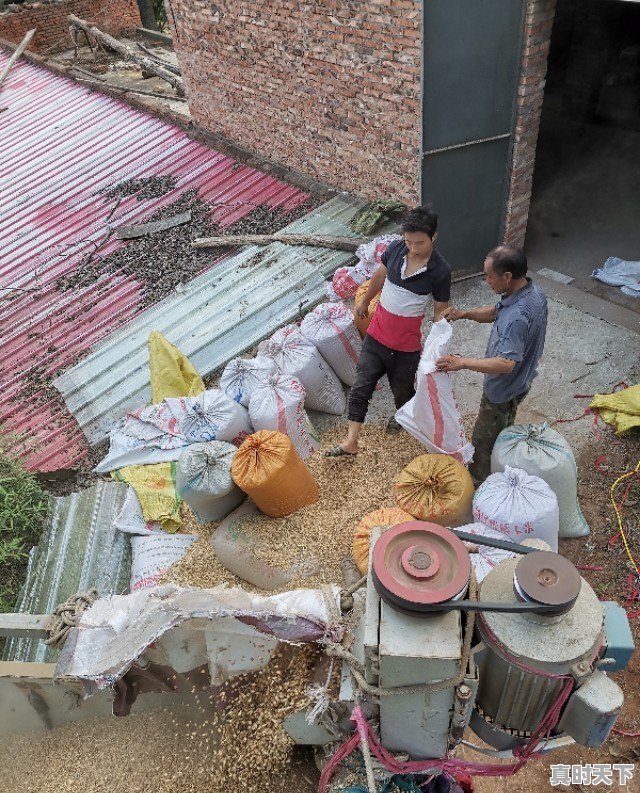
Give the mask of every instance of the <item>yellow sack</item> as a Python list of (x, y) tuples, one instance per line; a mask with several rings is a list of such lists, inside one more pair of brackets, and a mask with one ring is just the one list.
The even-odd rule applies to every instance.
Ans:
[(401, 509), (392, 507), (379, 509), (366, 514), (355, 529), (353, 543), (353, 558), (361, 574), (366, 575), (368, 568), (371, 530), (375, 527), (388, 527), (415, 520), (414, 517)]
[(596, 393), (589, 407), (598, 409), (600, 417), (606, 422), (614, 427), (617, 435), (621, 435), (635, 427), (640, 427), (640, 384), (611, 394), (602, 395)]
[(369, 304), (368, 315), (365, 319), (360, 318), (355, 311), (355, 307), (363, 300), (369, 287), (370, 281), (367, 281), (359, 287), (355, 297), (354, 316), (354, 322), (362, 338), (364, 339), (369, 325), (380, 300), (380, 292), (375, 296)]
[(416, 458), (401, 471), (395, 483), (395, 496), (399, 507), (420, 520), (433, 522), (443, 526), (456, 527), (472, 522), (472, 501), (474, 493), (473, 481), (466, 467), (449, 455), (439, 454), (426, 454)]
[(143, 516), (146, 522), (160, 522), (165, 531), (175, 533), (181, 526), (179, 510), (182, 499), (177, 495), (175, 485), (175, 462), (166, 462), (149, 465), (125, 467), (112, 472), (112, 478), (118, 481), (126, 482), (132, 486), (138, 497), (142, 510)]
[(261, 430), (247, 437), (236, 453), (231, 468), (231, 475), (234, 481), (253, 501), (262, 512), (271, 517), (282, 517), (318, 500), (319, 494), (318, 486), (311, 473), (296, 451), (289, 437), (277, 431)]
[(196, 396), (206, 390), (201, 377), (188, 359), (158, 331), (151, 331), (148, 341), (150, 374), (152, 397), (152, 403), (156, 404), (169, 397), (185, 397)]

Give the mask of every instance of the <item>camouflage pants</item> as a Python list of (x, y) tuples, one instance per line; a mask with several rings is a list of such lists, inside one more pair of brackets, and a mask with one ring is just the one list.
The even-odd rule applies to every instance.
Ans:
[(474, 478), (480, 482), (484, 481), (491, 472), (491, 454), (496, 440), (501, 431), (514, 423), (518, 407), (529, 391), (507, 402), (501, 403), (492, 403), (483, 395), (481, 401), (478, 415), (473, 429), (472, 442), (475, 448), (474, 461), (469, 465), (469, 471)]

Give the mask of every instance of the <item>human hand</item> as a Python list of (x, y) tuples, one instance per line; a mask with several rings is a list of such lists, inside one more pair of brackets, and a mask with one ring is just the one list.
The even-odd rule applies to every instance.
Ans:
[(369, 303), (364, 300), (357, 304), (355, 310), (357, 316), (361, 319), (365, 319), (368, 317), (368, 313)]
[(463, 318), (463, 312), (450, 306), (445, 309), (441, 315), (441, 318), (445, 318), (449, 321), (454, 321)]
[(436, 361), (436, 368), (438, 371), (449, 372), (458, 371), (465, 368), (464, 359), (458, 355), (447, 355), (440, 358)]

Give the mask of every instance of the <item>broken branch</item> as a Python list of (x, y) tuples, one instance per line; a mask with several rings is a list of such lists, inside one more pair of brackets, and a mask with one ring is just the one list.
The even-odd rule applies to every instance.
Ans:
[(15, 62), (17, 61), (28, 46), (32, 38), (36, 31), (36, 29), (32, 29), (26, 33), (22, 40), (5, 66), (0, 76), (0, 86), (1, 86)]
[(164, 60), (157, 55), (151, 50), (139, 42), (138, 41), (137, 45), (142, 51), (152, 58), (159, 64), (164, 68), (176, 75), (181, 77), (181, 72), (179, 68), (173, 64)]
[(144, 69), (169, 83), (180, 96), (184, 95), (184, 86), (181, 78), (169, 71), (154, 60), (150, 58), (136, 53), (131, 49), (117, 40), (81, 19), (73, 15), (68, 15), (68, 21), (75, 27), (90, 35), (100, 44), (107, 47), (122, 56), (126, 61), (130, 61), (141, 65)]
[(353, 252), (364, 242), (368, 242), (367, 238), (297, 234), (267, 234), (265, 235), (234, 235), (200, 238), (193, 241), (192, 246), (197, 249), (215, 247), (266, 245), (279, 242), (287, 245), (317, 247)]

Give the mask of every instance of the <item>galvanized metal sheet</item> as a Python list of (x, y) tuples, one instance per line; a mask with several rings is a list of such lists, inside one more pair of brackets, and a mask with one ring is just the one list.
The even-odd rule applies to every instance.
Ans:
[[(131, 564), (129, 539), (114, 526), (114, 521), (124, 502), (128, 485), (103, 480), (90, 488), (63, 498), (51, 498), (46, 526), (38, 546), (31, 551), (26, 581), (17, 606), (16, 612), (36, 614), (49, 614), (58, 605), (77, 592), (96, 587), (101, 595), (123, 594), (128, 590)], [(22, 639), (8, 640), (3, 660), (20, 661), (52, 662), (57, 657), (58, 651), (46, 647), (44, 640)]]
[[(325, 296), (325, 280), (335, 269), (350, 258), (350, 254), (326, 249), (288, 246), (277, 243), (264, 248), (248, 247), (190, 282), (181, 294), (176, 294), (153, 306), (95, 348), (89, 356), (53, 381), (91, 444), (104, 438), (115, 421), (126, 412), (149, 402), (150, 396), (147, 339), (152, 330), (160, 331), (187, 356), (203, 375), (209, 374), (286, 323), (299, 317), (302, 310), (320, 301)], [(358, 209), (357, 204), (337, 197), (302, 219), (287, 226), (284, 232), (350, 235), (348, 222)]]
[[(118, 225), (143, 222), (161, 207), (172, 203), (187, 190), (195, 190), (212, 208), (212, 218), (225, 227), (250, 213), (258, 204), (290, 211), (308, 199), (308, 194), (193, 141), (183, 131), (155, 117), (21, 59), (14, 66), (2, 90), (0, 126), (0, 356), (3, 362), (0, 378), (0, 422), (5, 430), (24, 436), (18, 448), (30, 468), (45, 471), (69, 467), (79, 462), (88, 453), (84, 437), (55, 391), (49, 388), (50, 379), (140, 312), (142, 284), (133, 277), (122, 274), (106, 277), (87, 287), (61, 292), (55, 282), (73, 273), (103, 235), (107, 224)], [(116, 203), (99, 192), (129, 178), (174, 175), (176, 187), (163, 196), (139, 203), (133, 195), (122, 200), (110, 218)], [(107, 255), (124, 243), (112, 239), (100, 252)], [(10, 55), (0, 49), (0, 70)]]

